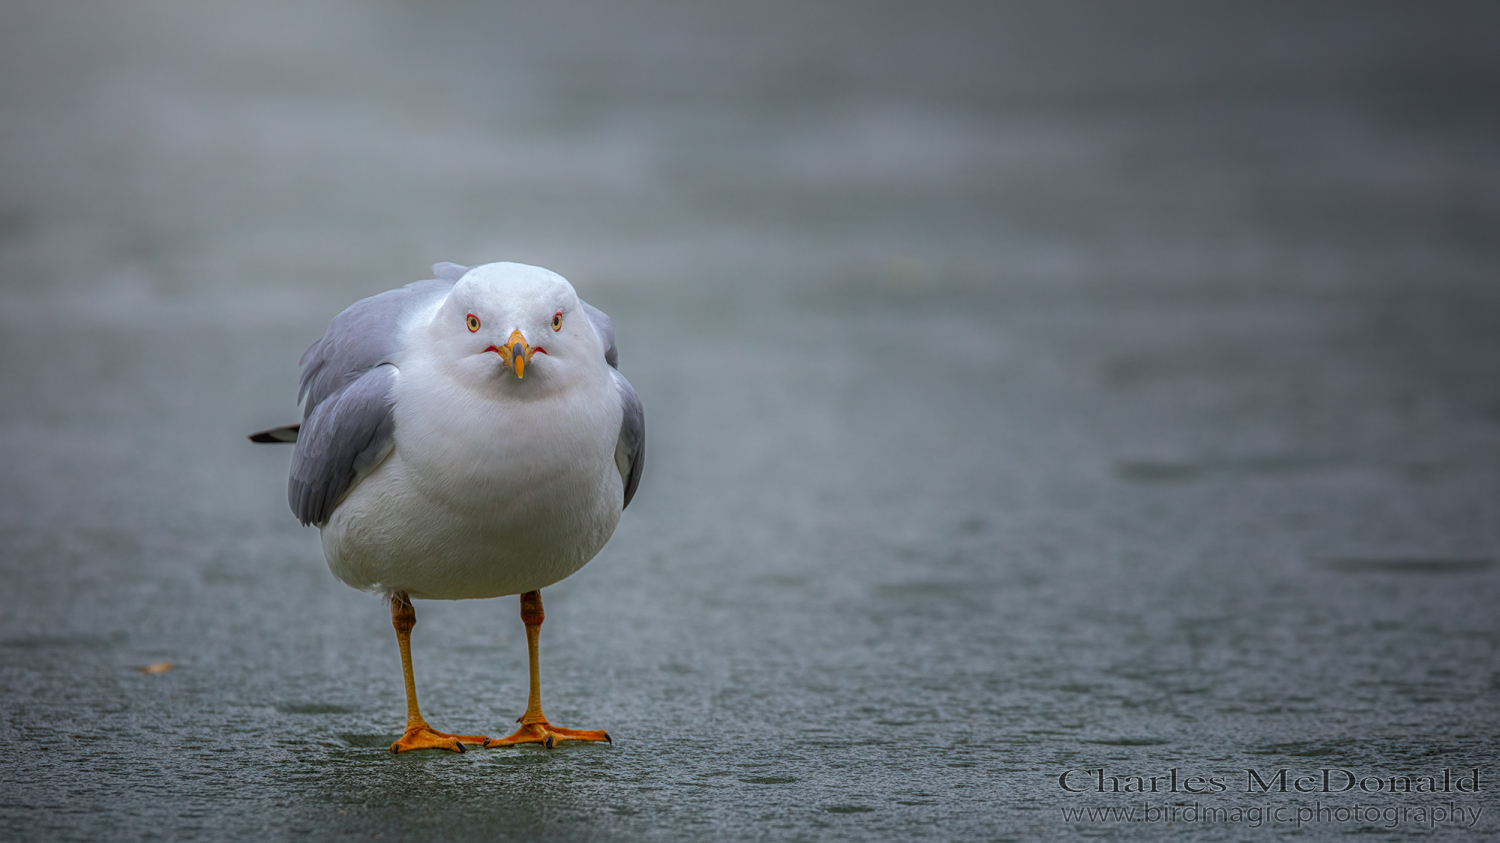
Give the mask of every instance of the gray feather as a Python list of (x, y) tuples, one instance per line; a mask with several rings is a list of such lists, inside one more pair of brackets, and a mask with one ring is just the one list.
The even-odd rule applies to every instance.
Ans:
[(306, 399), (304, 418), (322, 401), (369, 370), (388, 361), (398, 340), (396, 333), (400, 317), (408, 308), (446, 294), (454, 283), (445, 279), (417, 282), (358, 301), (336, 316), (331, 322), (324, 336), (310, 346), (301, 359), (302, 370), (298, 400)]
[(645, 431), (644, 408), (634, 389), (626, 378), (618, 372), (612, 372), (623, 403), (623, 416), (615, 453), (616, 464), (624, 483), (624, 507), (628, 507), (639, 485), (644, 465)]
[(469, 267), (454, 263), (448, 262), (440, 262), (432, 265), (432, 270), (436, 279), (452, 281), (457, 281), (468, 271)]
[(390, 392), (396, 373), (395, 366), (378, 366), (361, 376), (335, 396), (317, 405), (303, 422), (293, 459), (288, 488), (289, 504), (302, 524), (324, 525), (349, 489), (388, 456), (393, 446), (392, 433), (394, 425)]
[(390, 362), (399, 340), (397, 333), (402, 315), (410, 309), (447, 295), (454, 283), (450, 280), (421, 281), (356, 302), (333, 319), (326, 333), (304, 353), (299, 400), (305, 398), (303, 423), (298, 431), (288, 491), (289, 504), (301, 523), (323, 526), (350, 489), (389, 455), (392, 448), (393, 419), (390, 390), (397, 371)]
[(615, 331), (610, 317), (598, 308), (580, 300), (585, 312), (605, 348), (605, 360), (613, 370), (612, 374), (622, 401), (623, 411), (621, 427), (615, 451), (615, 461), (624, 483), (624, 507), (629, 505), (639, 484), (644, 465), (645, 429), (644, 408), (637, 394), (627, 379), (618, 372), (618, 353)]
[(390, 402), (390, 387), (396, 379), (396, 366), (377, 366), (315, 409), (302, 423), (302, 431), (297, 437), (297, 451), (291, 459), (291, 478), (287, 482), (287, 499), (300, 522), (323, 526), (351, 487), (389, 456), (393, 446), (392, 432), (396, 425)]
[(584, 310), (605, 348), (605, 360), (613, 368), (618, 368), (618, 353), (616, 344), (615, 333), (611, 318), (602, 311), (587, 303), (580, 300)]

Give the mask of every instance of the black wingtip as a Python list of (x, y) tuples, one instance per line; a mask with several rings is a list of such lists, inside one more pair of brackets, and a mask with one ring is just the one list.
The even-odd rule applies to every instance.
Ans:
[(248, 438), (251, 442), (265, 444), (296, 443), (300, 429), (300, 423), (297, 424), (286, 425), (256, 432), (249, 435)]

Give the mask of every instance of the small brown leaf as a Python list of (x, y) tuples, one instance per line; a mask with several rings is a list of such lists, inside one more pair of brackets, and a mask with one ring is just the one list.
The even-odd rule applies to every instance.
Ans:
[(136, 670), (144, 674), (154, 674), (166, 672), (173, 669), (173, 664), (170, 662), (160, 662), (149, 665), (136, 668)]

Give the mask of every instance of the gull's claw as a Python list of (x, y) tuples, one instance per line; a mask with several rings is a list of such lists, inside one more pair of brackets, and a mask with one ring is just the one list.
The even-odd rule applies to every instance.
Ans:
[(438, 749), (461, 753), (465, 752), (464, 743), (483, 746), (488, 739), (483, 736), (460, 736), (436, 731), (425, 725), (409, 728), (402, 737), (391, 745), (392, 753), (424, 749)]
[(588, 741), (613, 743), (605, 730), (573, 730), (554, 726), (542, 718), (542, 720), (525, 723), (511, 735), (505, 738), (488, 740), (484, 745), (485, 749), (531, 743), (539, 743), (550, 749), (565, 741)]

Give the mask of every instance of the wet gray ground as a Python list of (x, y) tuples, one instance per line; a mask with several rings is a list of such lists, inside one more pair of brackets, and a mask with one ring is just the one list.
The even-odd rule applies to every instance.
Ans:
[[(1300, 836), (1478, 836), (1431, 809), (1484, 810), (1475, 828), (1496, 833), (1500, 781), (1500, 23), (1492, 6), (1052, 5), (1036, 8), (794, 3), (708, 9), (692, 4), (535, 5), (496, 12), (481, 4), (84, 4), (6, 3), (0, 27), (0, 838), (28, 840), (169, 838), (1018, 840), (1054, 837), (1260, 839), (1295, 832), (1298, 809), (1375, 807), (1376, 818), (1318, 817)], [(612, 542), (588, 568), (548, 591), (543, 663), (548, 713), (561, 725), (609, 728), (611, 746), (390, 755), (403, 715), (397, 653), (384, 606), (330, 578), (314, 531), (298, 527), (283, 501), (289, 449), (248, 445), (245, 432), (294, 419), (297, 356), (350, 301), (423, 276), (431, 261), (542, 263), (616, 318), (627, 372), (649, 409), (645, 483)], [(429, 720), (451, 731), (505, 734), (525, 702), (525, 649), (514, 600), (417, 604), (416, 670)], [(1314, 774), (1327, 767), (1367, 776), (1480, 774), (1480, 794), (1245, 794), (1246, 772)], [(1105, 769), (1108, 776), (1221, 776), (1225, 793), (1129, 795), (1061, 790), (1061, 773)], [(1062, 810), (1188, 806), (1273, 815), (1164, 823), (1064, 817)]]

